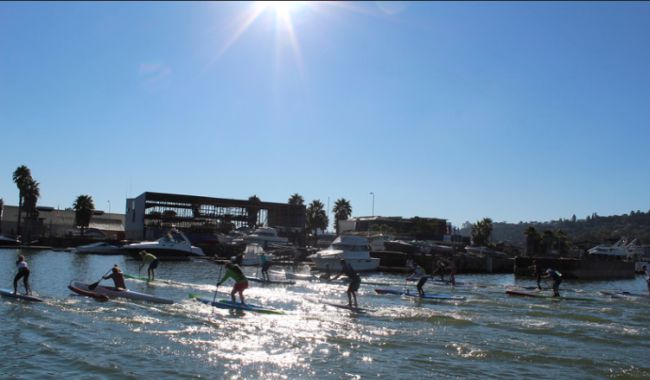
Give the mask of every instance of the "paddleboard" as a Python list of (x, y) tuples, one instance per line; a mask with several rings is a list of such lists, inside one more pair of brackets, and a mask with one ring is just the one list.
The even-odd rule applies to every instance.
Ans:
[(592, 301), (588, 298), (570, 297), (561, 296), (559, 297), (552, 297), (554, 295), (541, 293), (515, 290), (506, 290), (506, 294), (514, 296), (520, 296), (537, 298), (558, 299), (564, 300), (585, 301)]
[(244, 304), (236, 302), (234, 303), (230, 300), (221, 300), (213, 301), (209, 299), (200, 297), (193, 295), (189, 296), (202, 303), (213, 306), (218, 308), (227, 309), (234, 309), (246, 311), (256, 312), (270, 314), (284, 314), (285, 311), (251, 304)]
[(348, 310), (358, 313), (363, 313), (372, 312), (376, 310), (371, 309), (358, 307), (350, 306), (347, 304), (343, 304), (324, 301), (321, 300), (320, 303), (330, 306)]
[(624, 292), (612, 292), (602, 291), (599, 293), (615, 298), (629, 297), (644, 298), (650, 298), (650, 295), (646, 294), (634, 293), (628, 292), (622, 291)]
[(68, 286), (69, 289), (78, 294), (84, 296), (90, 297), (100, 302), (105, 302), (109, 300), (108, 296), (104, 294), (101, 294), (88, 290), (81, 289), (77, 287), (75, 287), (73, 282), (71, 282)]
[(427, 294), (427, 293), (421, 296), (417, 293), (412, 293), (399, 290), (391, 289), (375, 289), (376, 293), (381, 294), (391, 294), (421, 299), (444, 300), (461, 301), (466, 300), (466, 297), (447, 294), (431, 293)]
[(149, 280), (147, 276), (130, 274), (124, 274), (124, 277), (127, 279), (137, 280), (144, 281), (150, 284), (158, 284), (162, 283), (167, 284), (181, 284), (175, 282), (171, 280), (157, 279), (153, 280)]
[(256, 277), (252, 277), (246, 276), (247, 280), (254, 282), (269, 284), (276, 284), (291, 285), (295, 285), (296, 283), (295, 281), (287, 280), (266, 280), (262, 278)]
[(103, 286), (98, 286), (94, 289), (89, 289), (89, 285), (78, 281), (72, 281), (70, 285), (81, 290), (89, 292), (94, 292), (98, 294), (103, 294), (109, 297), (117, 297), (150, 302), (154, 303), (173, 304), (174, 300), (154, 296), (149, 294), (137, 292), (130, 290), (117, 289), (113, 287)]
[(0, 289), (0, 295), (9, 298), (17, 299), (26, 301), (35, 302), (43, 302), (43, 300), (37, 297), (28, 295), (20, 294), (13, 294), (13, 291), (8, 289)]

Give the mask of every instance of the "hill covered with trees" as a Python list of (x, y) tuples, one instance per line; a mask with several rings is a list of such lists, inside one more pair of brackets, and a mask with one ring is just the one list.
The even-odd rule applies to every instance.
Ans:
[[(586, 249), (605, 242), (614, 242), (622, 238), (626, 238), (630, 241), (637, 238), (641, 244), (650, 244), (650, 210), (647, 212), (633, 211), (628, 214), (608, 216), (600, 216), (595, 213), (583, 219), (577, 219), (575, 215), (568, 219), (562, 219), (545, 222), (522, 222), (516, 223), (492, 222), (492, 232), (489, 240), (494, 243), (502, 242), (525, 248), (527, 243), (527, 230), (532, 226), (542, 237), (547, 230), (561, 239), (566, 238), (571, 246), (582, 249)], [(472, 225), (467, 221), (459, 231), (460, 235), (471, 236)]]

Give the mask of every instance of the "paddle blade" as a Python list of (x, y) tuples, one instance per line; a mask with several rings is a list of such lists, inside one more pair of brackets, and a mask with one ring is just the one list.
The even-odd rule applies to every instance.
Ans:
[(188, 293), (188, 298), (192, 299), (194, 298), (198, 298), (199, 296), (199, 295), (191, 293), (189, 295)]
[(90, 290), (95, 290), (101, 281), (102, 280), (98, 281), (89, 285), (88, 288)]

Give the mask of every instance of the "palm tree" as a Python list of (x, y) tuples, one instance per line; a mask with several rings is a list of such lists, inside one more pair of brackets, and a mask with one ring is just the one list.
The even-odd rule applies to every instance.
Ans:
[(20, 236), (21, 230), (20, 226), (21, 222), (21, 216), (25, 194), (27, 189), (27, 185), (31, 177), (31, 170), (24, 165), (20, 165), (14, 172), (12, 177), (13, 181), (17, 186), (19, 190), (18, 218), (17, 225), (17, 230), (16, 234)]
[(484, 246), (488, 244), (489, 240), (492, 230), (492, 220), (489, 218), (485, 218), (473, 225), (471, 233), (472, 235), (472, 239), (476, 245)]
[(38, 214), (37, 206), (38, 198), (40, 198), (40, 184), (36, 181), (31, 178), (26, 183), (23, 205), (25, 212), (25, 216), (27, 231), (27, 241), (32, 241), (31, 237), (33, 229), (38, 219), (39, 212)]
[(260, 208), (261, 199), (257, 195), (253, 195), (248, 198), (250, 204), (247, 208), (248, 219), (248, 223), (249, 227), (255, 227), (257, 223), (258, 215)]
[(299, 194), (297, 193), (295, 193), (289, 198), (288, 203), (290, 205), (296, 205), (300, 206), (304, 205), (304, 201), (303, 197)]
[(72, 206), (75, 211), (75, 225), (81, 227), (81, 235), (84, 236), (85, 228), (89, 226), (92, 215), (95, 208), (93, 200), (91, 196), (87, 195), (79, 195)]
[(526, 255), (530, 257), (537, 255), (539, 251), (541, 241), (541, 237), (533, 226), (529, 226), (524, 233), (526, 236)]
[(339, 220), (347, 220), (351, 216), (352, 212), (352, 208), (349, 201), (343, 198), (337, 200), (334, 204), (333, 210), (332, 210), (335, 216), (335, 229), (339, 234)]
[(328, 218), (326, 213), (324, 204), (319, 200), (313, 200), (307, 208), (306, 212), (307, 214), (307, 226), (309, 230), (314, 232), (314, 244), (317, 243), (318, 237), (317, 233), (318, 229), (325, 230), (329, 222)]
[(545, 230), (542, 235), (542, 242), (541, 240), (543, 250), (545, 255), (547, 255), (547, 256), (552, 253), (553, 249), (556, 244), (557, 239), (554, 232), (550, 230)]

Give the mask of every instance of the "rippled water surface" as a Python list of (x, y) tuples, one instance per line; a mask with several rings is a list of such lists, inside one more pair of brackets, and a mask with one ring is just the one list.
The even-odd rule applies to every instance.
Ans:
[[(172, 306), (117, 300), (102, 303), (71, 294), (66, 285), (73, 279), (95, 282), (116, 262), (128, 273), (137, 274), (139, 263), (122, 256), (98, 256), (49, 251), (22, 251), (32, 270), (31, 283), (35, 293), (47, 300), (41, 304), (20, 302), (0, 297), (0, 346), (5, 358), (0, 365), (0, 377), (25, 378), (198, 378), (260, 378), (271, 379), (320, 378), (539, 378), (543, 379), (650, 378), (650, 299), (629, 297), (613, 298), (602, 295), (601, 290), (647, 293), (644, 279), (606, 282), (563, 282), (563, 294), (580, 300), (558, 300), (506, 296), (505, 287), (516, 283), (512, 275), (470, 275), (457, 277), (470, 285), (454, 288), (429, 284), (427, 291), (466, 296), (465, 302), (418, 302), (397, 296), (376, 294), (368, 282), (393, 284), (391, 288), (404, 288), (403, 276), (378, 274), (365, 277), (359, 293), (359, 305), (373, 310), (366, 314), (356, 314), (322, 304), (319, 300), (345, 303), (345, 285), (298, 281), (297, 285), (277, 286), (254, 284), (246, 291), (247, 302), (286, 310), (286, 315), (269, 315), (216, 309), (187, 298), (190, 292), (212, 298), (221, 267), (208, 262), (161, 263), (156, 276), (174, 282), (153, 284), (127, 279), (130, 289), (176, 300)], [(17, 250), (0, 249), (0, 287), (11, 288)], [(219, 287), (219, 298), (227, 298), (231, 283)], [(256, 268), (245, 268), (246, 274), (255, 275)], [(515, 285), (530, 286), (531, 281), (520, 281)], [(309, 268), (300, 266), (297, 271), (306, 273)]]

